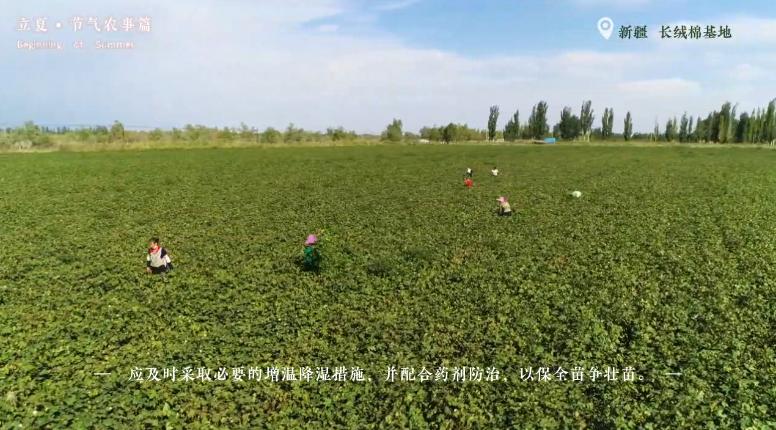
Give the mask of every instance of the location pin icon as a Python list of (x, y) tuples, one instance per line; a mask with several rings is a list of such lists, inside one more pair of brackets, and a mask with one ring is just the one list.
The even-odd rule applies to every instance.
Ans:
[(603, 17), (598, 20), (597, 26), (600, 33), (605, 39), (609, 39), (613, 31), (614, 24), (611, 18), (607, 17)]

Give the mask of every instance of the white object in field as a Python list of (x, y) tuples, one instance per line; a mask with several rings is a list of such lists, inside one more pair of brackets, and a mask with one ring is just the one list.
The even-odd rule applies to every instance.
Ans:
[(580, 198), (582, 195), (581, 191), (573, 191), (571, 194), (572, 196), (576, 198)]
[(498, 176), (499, 172), (498, 169), (492, 169), (492, 171), (491, 171), (493, 176)]

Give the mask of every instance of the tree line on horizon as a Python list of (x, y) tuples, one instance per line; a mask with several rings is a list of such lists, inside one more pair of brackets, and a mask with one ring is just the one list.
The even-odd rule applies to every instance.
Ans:
[(418, 134), (404, 131), (402, 120), (394, 119), (380, 135), (358, 134), (340, 127), (330, 128), (323, 132), (305, 130), (290, 124), (284, 131), (269, 127), (262, 131), (242, 123), (239, 128), (221, 128), (188, 124), (182, 128), (173, 128), (169, 130), (127, 131), (121, 122), (116, 121), (110, 126), (83, 127), (73, 129), (66, 127), (51, 128), (37, 125), (30, 121), (19, 127), (0, 129), (0, 147), (33, 148), (53, 145), (53, 136), (61, 136), (65, 139), (83, 143), (180, 142), (236, 142), (264, 144), (318, 142), (344, 142), (360, 140), (380, 140), (388, 142), (417, 141), (439, 142), (540, 140), (550, 136), (565, 141), (613, 140), (617, 139), (659, 142), (734, 143), (776, 143), (776, 98), (765, 107), (748, 112), (737, 113), (737, 106), (728, 102), (705, 116), (693, 116), (685, 113), (680, 117), (669, 118), (662, 128), (657, 121), (651, 133), (633, 132), (633, 120), (630, 110), (623, 117), (623, 133), (613, 133), (615, 118), (613, 108), (605, 107), (598, 127), (594, 127), (596, 115), (590, 100), (584, 101), (576, 114), (569, 105), (562, 107), (558, 121), (550, 128), (547, 117), (548, 105), (544, 100), (533, 106), (526, 122), (522, 124), (519, 109), (511, 115), (502, 129), (498, 129), (500, 106), (490, 106), (486, 129), (473, 128), (466, 124), (449, 123), (443, 126), (428, 126), (421, 128)]
[(696, 117), (684, 113), (680, 119), (674, 117), (667, 120), (662, 131), (657, 121), (652, 133), (633, 133), (633, 116), (629, 110), (623, 120), (623, 133), (617, 134), (613, 133), (614, 117), (613, 108), (605, 108), (601, 117), (600, 127), (593, 128), (595, 114), (590, 99), (583, 102), (577, 115), (570, 106), (562, 107), (558, 122), (550, 129), (547, 119), (548, 105), (542, 100), (534, 106), (526, 123), (521, 125), (519, 109), (507, 121), (502, 133), (497, 128), (500, 111), (499, 106), (491, 106), (489, 111), (487, 135), (488, 140), (535, 140), (552, 137), (568, 141), (580, 141), (622, 139), (626, 141), (635, 140), (643, 140), (669, 142), (726, 143), (776, 143), (776, 98), (764, 108), (758, 108), (750, 112), (742, 112), (737, 115), (737, 106), (725, 101), (719, 110), (712, 111), (704, 117), (700, 116)]
[(176, 143), (214, 142), (225, 143), (235, 142), (265, 144), (317, 142), (328, 140), (334, 142), (341, 141), (345, 142), (366, 138), (366, 135), (359, 135), (354, 131), (345, 130), (343, 127), (329, 128), (324, 132), (308, 131), (290, 124), (284, 131), (269, 127), (262, 131), (249, 127), (244, 123), (238, 128), (225, 127), (221, 128), (188, 124), (181, 128), (173, 128), (169, 130), (158, 128), (148, 131), (128, 131), (120, 121), (115, 121), (110, 127), (104, 126), (71, 128), (62, 126), (53, 128), (38, 125), (31, 121), (27, 121), (21, 127), (0, 129), (0, 148), (4, 146), (14, 146), (21, 149), (52, 146), (55, 135), (69, 141), (87, 144), (133, 143), (142, 142), (156, 143), (162, 141)]

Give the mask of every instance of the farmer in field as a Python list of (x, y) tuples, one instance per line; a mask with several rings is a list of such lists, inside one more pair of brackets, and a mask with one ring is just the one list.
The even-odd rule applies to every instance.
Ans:
[(473, 170), (471, 168), (468, 168), (466, 169), (465, 178), (473, 178)]
[(510, 216), (512, 215), (512, 211), (511, 207), (506, 198), (506, 197), (502, 196), (497, 199), (498, 203), (499, 201), (499, 206), (497, 212), (499, 216)]
[(473, 180), (470, 178), (466, 178), (464, 181), (464, 185), (469, 189), (471, 189), (473, 186)]
[(161, 247), (159, 238), (154, 237), (149, 240), (149, 245), (147, 257), (147, 265), (146, 269), (147, 273), (156, 274), (161, 274), (169, 272), (173, 267), (170, 257), (165, 248)]
[(318, 238), (315, 234), (310, 234), (305, 241), (304, 246), (302, 265), (304, 270), (307, 271), (318, 272), (320, 269), (320, 263), (322, 258), (319, 249), (317, 248)]

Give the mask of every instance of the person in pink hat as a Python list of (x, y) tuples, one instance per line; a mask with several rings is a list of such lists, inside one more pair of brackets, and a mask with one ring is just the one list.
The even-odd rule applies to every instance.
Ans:
[(302, 263), (304, 270), (309, 271), (318, 272), (320, 269), (320, 263), (322, 258), (320, 252), (317, 247), (318, 241), (318, 237), (314, 234), (309, 234), (304, 244), (303, 259)]
[(499, 216), (510, 216), (512, 215), (512, 211), (511, 207), (506, 198), (506, 197), (502, 196), (497, 199), (499, 203), (499, 207), (497, 212)]

